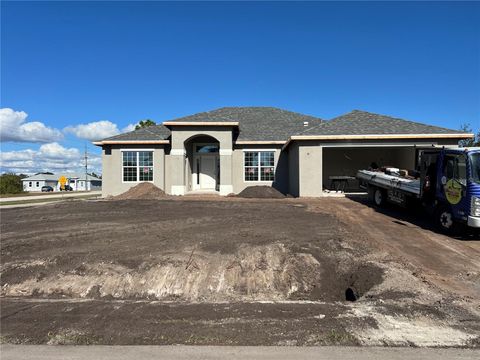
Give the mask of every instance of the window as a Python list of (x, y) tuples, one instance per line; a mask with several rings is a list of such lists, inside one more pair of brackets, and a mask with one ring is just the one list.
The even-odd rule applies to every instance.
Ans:
[(470, 156), (472, 171), (472, 175), (473, 181), (477, 183), (478, 184), (480, 184), (480, 153), (474, 153), (470, 155)]
[(39, 187), (39, 182), (37, 180), (36, 185), (36, 187)]
[(196, 145), (195, 148), (195, 152), (198, 153), (217, 153), (219, 152), (219, 148), (218, 144), (204, 144), (202, 145)]
[(141, 151), (143, 152), (138, 152), (139, 164), (139, 180), (142, 181), (153, 181), (153, 152)]
[(124, 182), (151, 181), (153, 181), (153, 151), (124, 151), (122, 157), (123, 179)]
[(457, 182), (465, 186), (466, 186), (467, 177), (466, 170), (466, 159), (464, 155), (453, 155), (449, 154), (445, 156), (444, 167), (444, 173), (447, 179), (448, 180), (453, 179)]
[(32, 187), (32, 182), (29, 182), (29, 187)]
[(245, 151), (244, 154), (244, 181), (274, 181), (274, 151)]

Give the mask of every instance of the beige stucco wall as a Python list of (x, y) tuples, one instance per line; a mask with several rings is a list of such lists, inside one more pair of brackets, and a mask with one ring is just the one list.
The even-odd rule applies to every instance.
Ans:
[[(284, 193), (288, 192), (288, 161), (285, 160), (283, 155), (281, 156), (281, 145), (250, 145), (236, 146), (233, 151), (232, 160), (232, 172), (233, 192), (237, 194), (249, 186), (272, 186)], [(270, 150), (274, 151), (275, 173), (275, 181), (244, 181), (244, 152), (249, 150)]]
[(123, 146), (113, 145), (111, 146), (105, 146), (102, 151), (102, 197), (118, 195), (137, 185), (140, 182), (133, 182), (123, 183), (122, 165), (122, 150), (129, 150), (133, 151), (138, 150), (153, 150), (153, 161), (154, 165), (153, 170), (153, 183), (158, 187), (165, 190), (164, 177), (165, 161), (163, 145), (149, 146), (133, 146), (135, 145)]
[[(163, 144), (151, 146), (145, 145), (118, 145), (104, 146), (102, 153), (103, 178), (102, 189), (103, 196), (119, 195), (138, 183), (123, 183), (122, 178), (122, 161), (121, 150), (153, 149), (154, 153), (154, 184), (170, 194), (176, 194), (180, 188), (188, 192), (191, 169), (187, 155), (192, 153), (187, 147), (193, 142), (203, 142), (201, 136), (211, 136), (220, 143), (220, 176), (221, 194), (238, 193), (248, 186), (263, 185), (273, 186), (282, 192), (304, 197), (321, 196), (323, 186), (328, 186), (328, 175), (349, 175), (354, 176), (358, 168), (368, 167), (373, 160), (380, 165), (390, 165), (410, 169), (414, 167), (415, 153), (412, 142), (407, 140), (398, 141), (393, 144), (380, 141), (365, 141), (361, 143), (343, 143), (336, 141), (325, 142), (315, 141), (295, 141), (289, 144), (287, 150), (282, 151), (282, 145), (233, 145), (231, 127), (196, 127), (179, 127), (172, 132), (172, 147), (165, 149)], [(243, 149), (275, 150), (275, 182), (244, 182)], [(452, 145), (456, 142), (452, 140), (440, 141), (416, 142), (417, 146)]]
[(225, 195), (233, 192), (232, 177), (232, 153), (233, 143), (231, 126), (177, 126), (172, 128), (171, 143), (171, 150), (169, 155), (168, 166), (166, 173), (169, 178), (167, 181), (167, 192), (176, 195), (183, 195), (189, 190), (191, 174), (191, 166), (189, 163), (187, 149), (190, 143), (196, 141), (203, 142), (201, 140), (207, 136), (215, 139), (219, 143), (220, 157), (220, 194)]
[(298, 149), (299, 183), (299, 197), (316, 197), (321, 196), (323, 192), (322, 163), (323, 148), (322, 146), (306, 144), (301, 144)]
[(184, 149), (184, 145), (186, 141), (197, 137), (201, 139), (202, 136), (209, 136), (214, 138), (220, 143), (220, 147), (226, 149), (232, 149), (232, 127), (228, 126), (210, 126), (206, 127), (198, 126), (178, 126), (173, 128), (172, 127), (171, 146), (172, 149)]

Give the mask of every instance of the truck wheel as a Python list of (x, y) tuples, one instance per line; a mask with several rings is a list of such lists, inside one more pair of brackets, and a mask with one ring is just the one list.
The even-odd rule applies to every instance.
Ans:
[(448, 234), (452, 234), (455, 232), (456, 226), (452, 211), (449, 207), (445, 206), (441, 206), (437, 208), (436, 215), (436, 219), (437, 225), (442, 232)]
[(378, 188), (376, 188), (373, 193), (373, 200), (375, 205), (380, 207), (384, 205), (385, 203), (385, 195), (384, 191)]

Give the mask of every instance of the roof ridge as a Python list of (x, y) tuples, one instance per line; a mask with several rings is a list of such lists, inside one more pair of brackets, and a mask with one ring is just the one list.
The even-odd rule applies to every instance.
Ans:
[(335, 121), (338, 119), (348, 115), (351, 114), (359, 113), (371, 115), (375, 116), (379, 116), (388, 118), (392, 120), (407, 122), (418, 125), (430, 127), (438, 128), (451, 131), (453, 131), (451, 130), (458, 131), (460, 133), (466, 132), (464, 131), (451, 129), (441, 126), (433, 125), (425, 123), (420, 122), (415, 120), (404, 119), (402, 118), (384, 114), (369, 112), (369, 111), (354, 109), (347, 113), (336, 117), (329, 120), (330, 121)]
[(304, 134), (319, 128), (319, 127), (323, 127), (327, 125), (329, 121), (325, 120), (322, 120), (322, 122), (318, 124), (308, 128), (296, 134), (297, 135)]
[[(153, 135), (158, 137), (158, 134), (155, 133), (149, 129), (147, 128), (149, 127), (146, 127), (142, 129), (144, 129), (144, 130), (152, 134)], [(138, 130), (140, 130), (139, 128)], [(135, 129), (134, 131), (136, 131)]]

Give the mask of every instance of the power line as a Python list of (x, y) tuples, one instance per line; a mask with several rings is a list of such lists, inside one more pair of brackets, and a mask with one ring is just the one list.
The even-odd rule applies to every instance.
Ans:
[(88, 190), (88, 156), (87, 149), (87, 145), (85, 142), (85, 153), (84, 157), (85, 161), (85, 190)]

